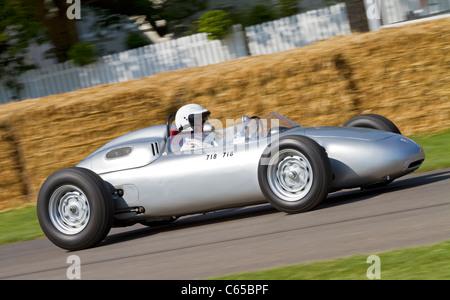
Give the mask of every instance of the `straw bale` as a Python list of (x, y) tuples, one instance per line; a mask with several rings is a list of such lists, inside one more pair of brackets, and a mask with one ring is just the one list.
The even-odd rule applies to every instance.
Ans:
[(0, 124), (0, 177), (3, 185), (6, 189), (4, 192), (0, 194), (0, 211), (10, 207), (18, 206), (27, 201), (26, 195), (27, 193), (26, 189), (23, 185), (23, 180), (20, 168), (18, 162), (16, 150), (14, 142), (10, 132), (4, 124)]

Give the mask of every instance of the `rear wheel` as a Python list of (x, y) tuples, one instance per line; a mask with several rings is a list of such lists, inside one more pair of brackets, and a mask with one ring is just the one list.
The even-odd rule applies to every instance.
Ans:
[(351, 119), (344, 124), (344, 127), (355, 127), (368, 128), (380, 130), (394, 133), (401, 134), (400, 130), (397, 127), (394, 123), (385, 117), (377, 114), (364, 114), (355, 117)]
[(280, 139), (278, 143), (267, 148), (260, 161), (258, 171), (258, 178), (261, 189), (267, 200), (276, 208), (281, 211), (289, 213), (297, 213), (310, 210), (317, 206), (327, 195), (330, 189), (332, 177), (331, 165), (324, 148), (311, 139), (303, 136), (294, 136)]
[(95, 173), (90, 170), (82, 168), (67, 168), (54, 173), (45, 181), (40, 190), (37, 203), (37, 209), (38, 219), (42, 229), (45, 234), (55, 245), (68, 250), (78, 250), (94, 246), (105, 238), (112, 226), (114, 209), (113, 199), (109, 189), (105, 182)]

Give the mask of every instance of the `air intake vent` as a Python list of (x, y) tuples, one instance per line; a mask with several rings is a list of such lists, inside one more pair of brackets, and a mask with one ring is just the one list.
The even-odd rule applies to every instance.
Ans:
[(153, 142), (155, 143), (151, 143), (151, 147), (153, 155), (156, 156), (160, 153), (160, 151), (159, 146), (157, 142)]
[(424, 160), (422, 160), (424, 159), (413, 162), (409, 164), (408, 169), (416, 168), (420, 166)]

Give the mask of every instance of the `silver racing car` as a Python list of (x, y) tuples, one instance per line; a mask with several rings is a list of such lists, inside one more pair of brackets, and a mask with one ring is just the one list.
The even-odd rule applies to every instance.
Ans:
[(419, 168), (425, 157), (423, 149), (414, 141), (402, 135), (396, 126), (389, 120), (379, 115), (368, 114), (355, 117), (341, 127), (304, 127), (274, 112), (261, 116), (250, 117), (245, 116), (216, 129), (203, 119), (199, 121), (203, 128), (198, 132), (185, 132), (170, 123), (173, 114), (168, 119), (166, 124), (140, 129), (113, 140), (91, 154), (75, 167), (60, 170), (49, 176), (40, 189), (37, 204), (38, 219), (45, 234), (56, 245), (67, 250), (77, 250), (94, 246), (103, 240), (113, 226), (126, 226), (140, 223), (150, 226), (167, 224), (182, 216), (268, 202), (281, 212), (296, 213), (311, 210), (324, 200), (330, 192), (357, 187), (367, 188), (386, 185), (394, 180)]

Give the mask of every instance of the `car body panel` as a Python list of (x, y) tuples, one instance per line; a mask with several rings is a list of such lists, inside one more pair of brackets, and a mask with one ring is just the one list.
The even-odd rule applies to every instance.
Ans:
[(419, 145), (410, 139), (398, 134), (371, 129), (363, 128), (331, 127), (315, 127), (306, 129), (305, 135), (313, 139), (325, 148), (331, 163), (334, 174), (334, 179), (332, 185), (333, 188), (337, 189), (358, 187), (378, 182), (388, 178), (392, 180), (415, 170), (415, 169), (408, 168), (410, 163), (425, 159), (423, 150)]
[[(149, 216), (175, 216), (198, 212), (203, 212), (264, 201), (264, 197), (260, 190), (257, 175), (259, 158), (265, 147), (260, 146), (250, 151), (235, 151), (231, 157), (230, 152), (215, 152), (213, 148), (200, 154), (163, 155), (153, 163), (141, 168), (131, 169), (111, 173), (101, 174), (102, 178), (117, 188), (121, 188), (125, 185), (135, 185), (140, 193), (138, 199), (130, 199), (125, 191), (123, 198), (125, 202), (120, 205), (125, 206), (145, 206), (145, 214)], [(209, 158), (216, 155), (216, 159)]]

